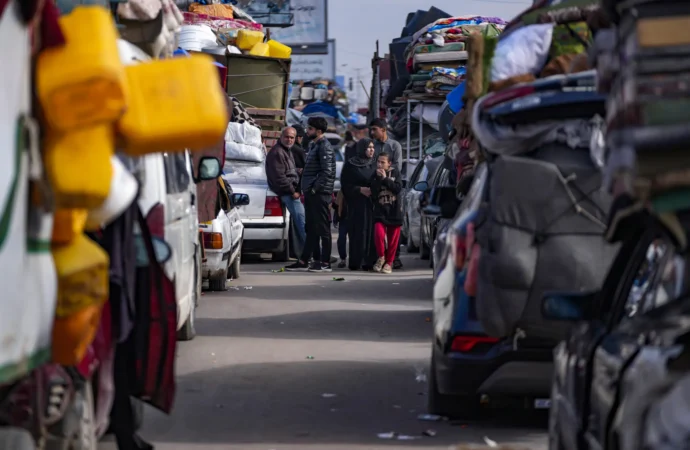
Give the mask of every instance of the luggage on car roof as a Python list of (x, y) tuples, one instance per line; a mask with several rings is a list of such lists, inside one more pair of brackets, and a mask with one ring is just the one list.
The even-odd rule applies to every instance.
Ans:
[(541, 307), (543, 294), (550, 292), (585, 292), (599, 289), (616, 251), (616, 247), (606, 243), (603, 236), (610, 203), (610, 196), (601, 190), (601, 173), (594, 167), (587, 149), (573, 149), (564, 144), (550, 143), (528, 154), (498, 157), (489, 165), (490, 175), (487, 196), (476, 226), (476, 236), (481, 248), (478, 285), (477, 314), (487, 334), (497, 336), (511, 336), (520, 328), (529, 338), (561, 339), (569, 328), (559, 323), (542, 318)]

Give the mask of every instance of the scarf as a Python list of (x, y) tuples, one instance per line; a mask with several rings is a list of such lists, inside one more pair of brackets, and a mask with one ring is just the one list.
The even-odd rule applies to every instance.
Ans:
[(356, 167), (363, 167), (368, 165), (372, 163), (373, 157), (369, 159), (366, 155), (367, 150), (369, 146), (373, 141), (373, 140), (366, 138), (362, 138), (357, 143), (357, 153), (355, 157), (351, 158), (348, 162)]

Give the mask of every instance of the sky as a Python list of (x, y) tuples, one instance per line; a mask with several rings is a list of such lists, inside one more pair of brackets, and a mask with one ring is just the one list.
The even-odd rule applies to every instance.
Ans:
[[(328, 37), (336, 40), (336, 71), (338, 75), (344, 75), (348, 78), (353, 77), (356, 84), (357, 69), (361, 69), (359, 74), (365, 86), (369, 89), (372, 74), (371, 59), (375, 50), (376, 39), (380, 41), (380, 57), (388, 52), (388, 46), (392, 39), (399, 37), (408, 13), (418, 9), (427, 10), (434, 6), (454, 16), (473, 15), (494, 16), (509, 20), (532, 4), (532, 0), (434, 0), (430, 1), (420, 0), (328, 0)], [(360, 85), (358, 92), (360, 102), (366, 102), (366, 97)]]

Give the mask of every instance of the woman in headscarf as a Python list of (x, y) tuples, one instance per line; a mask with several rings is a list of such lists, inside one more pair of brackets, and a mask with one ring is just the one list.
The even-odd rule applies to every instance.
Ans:
[(357, 155), (346, 162), (343, 168), (341, 176), (341, 188), (345, 197), (348, 212), (349, 258), (348, 266), (350, 270), (371, 270), (377, 258), (374, 242), (373, 221), (373, 204), (371, 200), (371, 180), (376, 170), (376, 162), (373, 157), (375, 152), (374, 141), (370, 139), (361, 139), (357, 144)]

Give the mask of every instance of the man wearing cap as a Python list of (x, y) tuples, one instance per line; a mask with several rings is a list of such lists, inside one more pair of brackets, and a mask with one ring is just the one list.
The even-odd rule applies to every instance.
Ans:
[[(301, 256), (297, 262), (284, 268), (289, 271), (295, 271), (328, 272), (332, 271), (330, 262), (332, 244), (330, 206), (334, 189), (336, 168), (335, 153), (329, 142), (324, 136), (328, 126), (326, 120), (321, 117), (311, 117), (308, 122), (307, 133), (311, 139), (302, 176), (301, 186), (305, 201), (306, 231), (306, 242)], [(308, 261), (320, 245), (321, 261), (316, 260), (309, 266)]]

